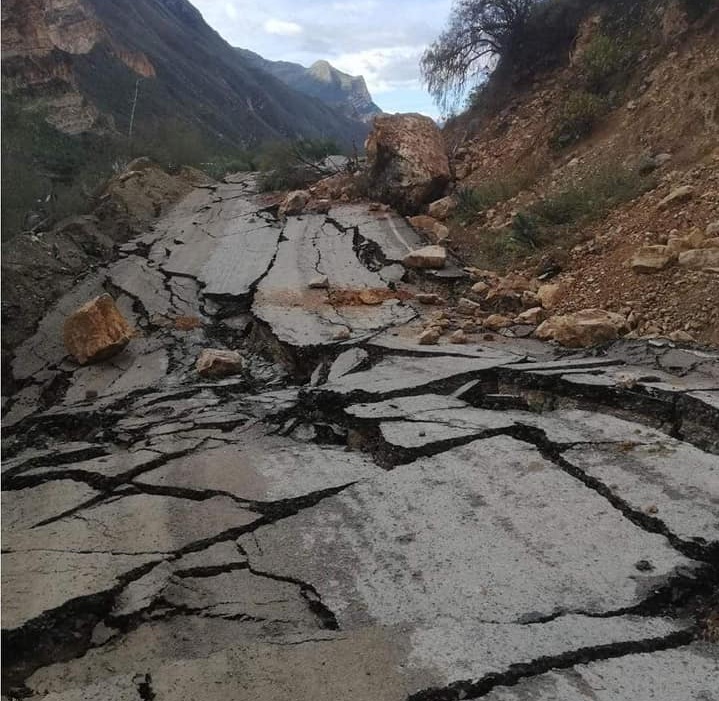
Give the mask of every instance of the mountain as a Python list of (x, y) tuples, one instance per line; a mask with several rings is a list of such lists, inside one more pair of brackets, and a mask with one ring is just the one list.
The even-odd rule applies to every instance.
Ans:
[(373, 102), (363, 76), (352, 76), (340, 71), (324, 60), (317, 61), (308, 68), (296, 63), (281, 61), (270, 61), (251, 51), (237, 48), (238, 54), (257, 67), (269, 73), (300, 92), (320, 100), (341, 112), (347, 117), (369, 123), (377, 114), (381, 114), (381, 109)]
[(301, 137), (331, 138), (346, 144), (363, 138), (367, 127), (258, 70), (254, 62), (240, 55), (205, 23), (200, 13), (186, 0), (4, 0), (2, 5), (3, 93), (37, 104), (39, 98), (49, 107), (48, 121), (62, 131), (76, 134), (91, 130), (129, 133), (136, 82), (140, 80), (133, 129), (135, 134), (150, 137), (168, 123), (182, 122), (211, 142), (247, 146), (269, 139)]

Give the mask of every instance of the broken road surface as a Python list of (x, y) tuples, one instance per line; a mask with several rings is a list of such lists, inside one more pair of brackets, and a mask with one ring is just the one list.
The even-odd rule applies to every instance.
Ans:
[[(617, 344), (600, 355), (557, 354), (551, 347), (524, 340), (419, 347), (407, 331), (421, 310), (412, 299), (422, 276), (407, 281), (400, 260), (421, 242), (400, 217), (352, 205), (280, 221), (260, 206), (250, 176), (194, 191), (148, 233), (121, 247), (119, 260), (90, 274), (49, 313), (17, 353), (12, 367), (18, 390), (5, 404), (2, 538), (4, 694), (57, 701), (169, 699), (440, 701), (450, 699), (610, 701), (719, 699), (719, 357), (669, 345)], [(105, 291), (110, 293), (138, 333), (123, 352), (102, 364), (79, 367), (67, 357), (60, 338), (64, 317), (88, 299)], [(193, 364), (204, 348), (241, 350), (244, 370), (224, 379), (202, 379)], [(451, 267), (431, 283), (451, 285), (459, 271)], [(327, 277), (327, 287), (309, 288), (316, 277)]]

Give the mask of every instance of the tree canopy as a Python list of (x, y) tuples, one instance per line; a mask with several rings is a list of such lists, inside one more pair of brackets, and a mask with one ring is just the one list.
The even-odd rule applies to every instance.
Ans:
[(494, 61), (506, 54), (521, 37), (531, 10), (540, 0), (456, 0), (449, 19), (448, 27), (425, 52), (421, 60), (422, 75), (430, 93), (438, 105), (446, 110), (459, 100), (469, 79), (477, 77), (491, 69)]

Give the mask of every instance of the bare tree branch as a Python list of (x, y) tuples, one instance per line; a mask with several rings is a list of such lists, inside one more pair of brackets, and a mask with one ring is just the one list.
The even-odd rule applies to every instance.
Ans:
[(503, 56), (520, 38), (531, 10), (540, 0), (455, 0), (447, 29), (440, 36), (425, 52), (420, 63), (425, 84), (437, 104), (445, 110), (455, 105), (463, 93), (469, 79), (475, 78), (491, 69), (493, 59)]

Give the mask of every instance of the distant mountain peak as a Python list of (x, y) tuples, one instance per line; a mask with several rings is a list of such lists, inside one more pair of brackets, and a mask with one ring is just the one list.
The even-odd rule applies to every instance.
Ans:
[(366, 84), (364, 77), (350, 75), (339, 70), (326, 60), (320, 59), (307, 68), (300, 64), (283, 61), (270, 61), (251, 51), (238, 48), (237, 51), (256, 66), (269, 73), (295, 89), (320, 100), (349, 117), (366, 123), (371, 121), (381, 110), (373, 101)]

